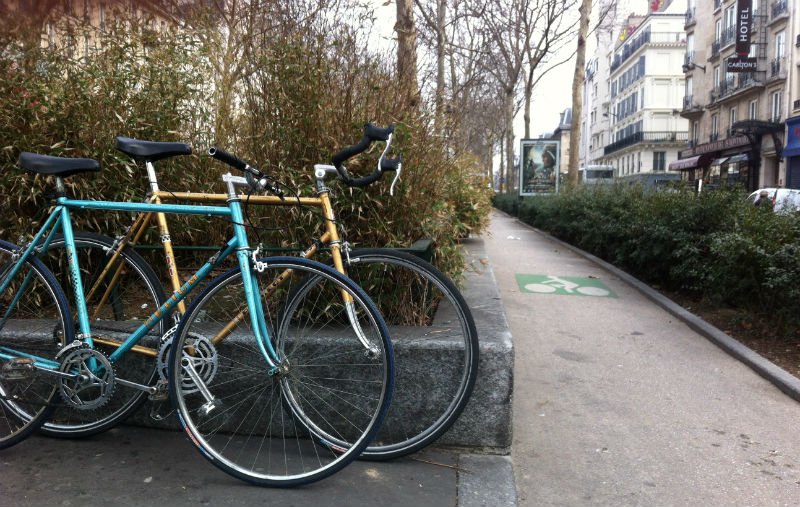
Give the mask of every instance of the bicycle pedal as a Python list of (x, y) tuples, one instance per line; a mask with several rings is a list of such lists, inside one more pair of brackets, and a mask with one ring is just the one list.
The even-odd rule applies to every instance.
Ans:
[(31, 358), (16, 358), (6, 361), (0, 370), (0, 378), (7, 381), (16, 381), (25, 380), (35, 377), (36, 371), (34, 360)]

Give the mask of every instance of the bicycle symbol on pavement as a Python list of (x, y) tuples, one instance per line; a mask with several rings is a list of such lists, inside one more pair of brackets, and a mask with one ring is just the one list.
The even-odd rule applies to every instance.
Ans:
[(567, 295), (577, 295), (597, 297), (618, 297), (613, 292), (599, 280), (595, 278), (588, 278), (546, 275), (538, 275), (516, 274), (517, 282), (521, 291), (527, 293)]

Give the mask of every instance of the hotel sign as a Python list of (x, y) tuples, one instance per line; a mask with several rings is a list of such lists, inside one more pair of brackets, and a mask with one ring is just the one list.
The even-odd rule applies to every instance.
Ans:
[(680, 158), (686, 158), (698, 155), (706, 154), (749, 145), (750, 141), (747, 136), (739, 135), (740, 136), (731, 137), (718, 141), (699, 145), (695, 147), (680, 152)]
[(757, 58), (739, 57), (731, 57), (726, 60), (726, 72), (730, 73), (743, 72), (753, 72), (757, 71)]
[(750, 52), (750, 36), (752, 16), (752, 0), (737, 0), (737, 7), (736, 43), (735, 48), (737, 54), (742, 57), (747, 56)]

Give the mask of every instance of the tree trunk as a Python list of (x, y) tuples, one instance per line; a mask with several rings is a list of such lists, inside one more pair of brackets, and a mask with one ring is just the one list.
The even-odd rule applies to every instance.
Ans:
[(516, 187), (512, 183), (511, 179), (514, 174), (514, 132), (513, 128), (514, 112), (514, 89), (512, 87), (505, 90), (505, 113), (506, 135), (506, 172), (507, 192)]
[(585, 62), (586, 40), (589, 30), (589, 19), (591, 11), (591, 0), (582, 0), (581, 6), (579, 10), (580, 20), (574, 79), (572, 89), (572, 121), (570, 139), (570, 150), (568, 166), (568, 183), (573, 186), (578, 184), (578, 175), (581, 139), (582, 133), (581, 120), (583, 105), (583, 94), (585, 74)]
[(531, 117), (532, 92), (533, 88), (532, 84), (533, 76), (533, 67), (532, 67), (526, 78), (525, 91), (524, 114), (524, 139), (531, 139), (530, 129)]
[(403, 103), (401, 109), (415, 109), (419, 103), (420, 96), (417, 79), (417, 66), (416, 45), (417, 34), (414, 21), (413, 6), (413, 0), (396, 0), (396, 23), (394, 28), (398, 36), (397, 61), (397, 71)]
[(446, 12), (447, 4), (446, 0), (437, 0), (437, 16), (436, 25), (437, 47), (437, 66), (436, 81), (435, 104), (435, 129), (437, 133), (443, 133), (445, 87), (445, 51), (446, 47), (445, 32)]

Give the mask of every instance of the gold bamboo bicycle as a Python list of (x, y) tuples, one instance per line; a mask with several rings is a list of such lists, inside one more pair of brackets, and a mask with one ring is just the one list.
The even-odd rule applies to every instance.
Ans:
[[(308, 207), (320, 210), (325, 222), (321, 234), (300, 255), (307, 259), (319, 255), (324, 248), (336, 270), (349, 276), (369, 294), (389, 324), (395, 352), (396, 382), (391, 408), (378, 435), (363, 455), (373, 459), (389, 459), (413, 453), (439, 438), (456, 420), (468, 402), (478, 371), (478, 337), (470, 309), (453, 282), (432, 265), (412, 254), (394, 249), (353, 249), (340, 238), (327, 179), (334, 175), (350, 187), (364, 187), (380, 179), (384, 172), (400, 172), (402, 160), (386, 158), (391, 143), (393, 127), (382, 129), (367, 123), (361, 142), (334, 155), (332, 165), (319, 164), (314, 167), (316, 195), (286, 197), (280, 184), (257, 168), (218, 148), (208, 150), (212, 157), (243, 172), (254, 188), (273, 195), (242, 195), (242, 204), (261, 206)], [(109, 313), (108, 307), (128, 308), (142, 304), (135, 299), (144, 291), (138, 288), (152, 283), (140, 280), (153, 268), (139, 266), (147, 263), (131, 248), (140, 242), (153, 222), (157, 223), (164, 254), (168, 279), (173, 289), (181, 286), (166, 215), (162, 213), (139, 213), (126, 232), (115, 240), (92, 234), (76, 234), (85, 279), (94, 281), (85, 295), (90, 311)], [(226, 194), (163, 191), (159, 188), (154, 162), (170, 157), (191, 154), (191, 148), (187, 144), (146, 141), (117, 137), (116, 148), (145, 165), (148, 179), (148, 202), (222, 203), (229, 199)], [(158, 385), (166, 385), (167, 358), (172, 328), (162, 338), (160, 347), (136, 347), (138, 362), (126, 368), (140, 368), (143, 374), (161, 378)], [(54, 435), (88, 435), (106, 429), (87, 420), (87, 414), (71, 414), (45, 425), (44, 431)], [(375, 141), (385, 145), (372, 175), (353, 179), (343, 165), (345, 161), (367, 150)], [(245, 319), (246, 311), (240, 311), (230, 322), (222, 323), (222, 330), (209, 341), (216, 346)], [(144, 402), (146, 397), (134, 395), (117, 403), (122, 409), (131, 410)], [(101, 336), (94, 341), (113, 348), (117, 343)], [(150, 399), (164, 399), (164, 389)], [(162, 418), (156, 411), (151, 411), (152, 418)]]

